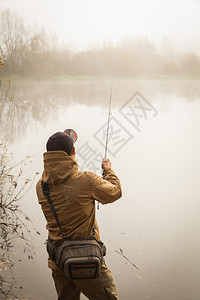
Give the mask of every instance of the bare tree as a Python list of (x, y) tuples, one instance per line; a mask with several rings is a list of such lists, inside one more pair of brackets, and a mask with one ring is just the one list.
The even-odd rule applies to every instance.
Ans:
[(23, 19), (15, 12), (8, 9), (1, 11), (0, 16), (0, 55), (2, 56), (5, 66), (9, 72), (16, 72), (18, 66), (22, 64), (24, 54), (27, 47), (28, 41), (28, 34), (25, 28)]
[(184, 55), (181, 62), (181, 70), (184, 75), (200, 76), (200, 57), (193, 53), (188, 53)]
[(30, 75), (30, 71), (33, 75), (37, 75), (41, 73), (44, 74), (51, 74), (53, 68), (56, 69), (56, 65), (54, 64), (54, 60), (57, 50), (58, 52), (57, 45), (57, 38), (53, 35), (48, 34), (43, 28), (42, 30), (38, 32), (33, 32), (32, 30), (32, 33), (29, 38), (28, 46), (25, 53), (24, 58), (24, 65), (22, 71), (25, 74), (29, 73)]

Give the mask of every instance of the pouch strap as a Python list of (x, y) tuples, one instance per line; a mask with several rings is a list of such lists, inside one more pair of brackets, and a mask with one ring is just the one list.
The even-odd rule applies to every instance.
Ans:
[(50, 195), (50, 191), (47, 183), (43, 182), (43, 179), (41, 182), (41, 187), (43, 192), (47, 199), (50, 206), (50, 208), (56, 221), (59, 228), (62, 234), (63, 239), (66, 239), (67, 237), (64, 233), (61, 226), (59, 221), (57, 215), (55, 208), (51, 200)]
[[(64, 233), (61, 226), (58, 218), (57, 215), (55, 208), (51, 200), (50, 196), (50, 192), (49, 187), (47, 183), (43, 182), (43, 179), (41, 182), (41, 186), (43, 193), (46, 197), (48, 201), (49, 205), (55, 219), (60, 230), (62, 234), (63, 239), (66, 239), (67, 237)], [(95, 237), (95, 225), (94, 224), (92, 235), (94, 239)]]
[(93, 238), (95, 238), (95, 226), (94, 224), (92, 234)]

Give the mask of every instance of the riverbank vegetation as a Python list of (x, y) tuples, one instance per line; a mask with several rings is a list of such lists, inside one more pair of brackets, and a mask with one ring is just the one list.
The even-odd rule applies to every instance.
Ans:
[(194, 53), (178, 52), (168, 39), (163, 39), (162, 43), (158, 45), (146, 38), (127, 38), (121, 41), (114, 47), (109, 41), (101, 45), (97, 45), (84, 51), (76, 51), (65, 45), (60, 45), (56, 36), (50, 35), (43, 29), (35, 29), (25, 25), (23, 18), (16, 13), (10, 10), (2, 10), (0, 13), (0, 54), (3, 66), (0, 71), (0, 77), (14, 76), (17, 78), (59, 78), (62, 80), (92, 78), (99, 77), (103, 78), (111, 75), (114, 71), (115, 77), (126, 78), (150, 77), (153, 78), (182, 78), (184, 77), (199, 78), (200, 74), (200, 55)]
[(19, 287), (12, 268), (23, 259), (25, 252), (27, 259), (33, 259), (33, 247), (31, 233), (31, 226), (37, 234), (41, 234), (37, 231), (29, 217), (21, 208), (20, 201), (29, 191), (38, 173), (37, 173), (30, 179), (27, 174), (27, 167), (31, 162), (31, 158), (28, 156), (21, 161), (16, 163), (15, 164), (13, 154), (8, 152), (8, 147), (2, 143), (0, 145), (0, 217), (0, 247), (1, 251), (0, 260), (0, 299), (10, 299), (10, 297), (16, 297), (16, 295), (22, 287)]
[[(30, 227), (38, 234), (40, 234), (36, 229), (29, 216), (21, 209), (20, 200), (26, 196), (33, 183), (35, 178), (38, 174), (37, 172), (30, 178), (27, 174), (27, 167), (31, 160), (30, 156), (26, 156), (22, 161), (16, 162), (15, 161), (13, 153), (9, 153), (7, 145), (3, 141), (3, 139), (1, 135), (0, 146), (0, 247), (1, 251), (0, 256), (0, 299), (17, 299), (16, 296), (22, 287), (17, 286), (17, 282), (12, 268), (23, 259), (19, 255), (19, 249), (22, 257), (25, 252), (28, 259), (33, 259), (33, 247)], [(3, 111), (7, 104), (12, 104), (13, 97), (8, 96), (10, 88), (11, 82), (10, 80), (4, 85), (0, 78), (0, 120), (3, 121), (2, 119)], [(2, 59), (0, 56), (0, 67), (2, 67)], [(8, 121), (10, 124), (10, 117)]]

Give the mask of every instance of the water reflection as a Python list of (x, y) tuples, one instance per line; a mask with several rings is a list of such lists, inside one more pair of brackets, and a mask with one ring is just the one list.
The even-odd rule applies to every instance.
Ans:
[[(106, 259), (113, 272), (121, 300), (143, 299), (164, 300), (175, 300), (198, 299), (200, 293), (198, 280), (200, 265), (199, 258), (200, 236), (199, 176), (200, 172), (200, 142), (199, 138), (200, 128), (200, 87), (197, 81), (184, 81), (178, 82), (118, 81), (114, 86), (112, 115), (135, 137), (128, 140), (127, 144), (119, 149), (115, 156), (109, 155), (112, 161), (113, 167), (121, 181), (123, 189), (123, 198), (114, 204), (100, 207), (97, 216), (102, 239), (107, 245), (108, 252)], [(110, 81), (96, 82), (81, 82), (64, 83), (43, 83), (27, 83), (27, 87), (20, 90), (20, 85), (11, 91), (16, 99), (19, 107), (15, 112), (22, 112), (18, 119), (22, 118), (24, 123), (18, 123), (18, 136), (24, 131), (23, 125), (28, 129), (32, 134), (22, 135), (20, 145), (13, 130), (13, 142), (12, 149), (14, 153), (22, 154), (22, 149), (30, 147), (35, 156), (35, 166), (40, 173), (42, 169), (42, 155), (47, 137), (55, 131), (64, 129), (70, 125), (78, 131), (77, 152), (87, 139), (91, 147), (98, 150), (103, 156), (104, 150), (94, 135), (106, 120)], [(30, 299), (55, 299), (55, 291), (46, 262), (46, 255), (43, 243), (46, 237), (45, 223), (33, 188), (28, 198), (21, 205), (39, 227), (41, 234), (35, 241), (37, 255), (34, 267), (25, 261), (17, 267), (19, 284), (24, 286), (24, 294), (31, 294)], [(136, 91), (140, 91), (159, 113), (154, 117), (149, 118), (143, 124), (142, 130), (138, 133), (119, 113), (119, 109)], [(140, 271), (135, 270), (114, 251), (121, 248), (125, 256), (137, 265)], [(12, 113), (8, 114), (12, 121)], [(5, 131), (7, 137), (9, 132)]]
[[(36, 123), (44, 124), (49, 117), (53, 119), (58, 116), (58, 110), (74, 103), (85, 104), (89, 106), (100, 105), (104, 108), (108, 106), (110, 87), (110, 79), (105, 80), (81, 81), (36, 81), (12, 82), (7, 101), (1, 101), (0, 106), (0, 133), (3, 140), (10, 142), (21, 139)], [(140, 91), (151, 103), (155, 99), (169, 97), (171, 94), (171, 101), (175, 97), (179, 97), (184, 98), (190, 102), (200, 97), (200, 86), (198, 80), (180, 80), (182, 81), (155, 80), (151, 81), (147, 80), (118, 80), (114, 80), (113, 93), (113, 108), (118, 107), (128, 100), (135, 92)], [(165, 102), (165, 106), (169, 104)]]

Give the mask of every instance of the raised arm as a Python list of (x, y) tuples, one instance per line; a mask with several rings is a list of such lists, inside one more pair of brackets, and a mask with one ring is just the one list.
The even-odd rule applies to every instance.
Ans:
[(93, 186), (92, 195), (96, 200), (103, 204), (111, 203), (119, 199), (122, 195), (121, 185), (119, 179), (111, 168), (111, 162), (107, 159), (103, 159), (102, 164), (102, 168), (104, 171), (104, 179), (94, 174), (93, 173), (92, 184)]

